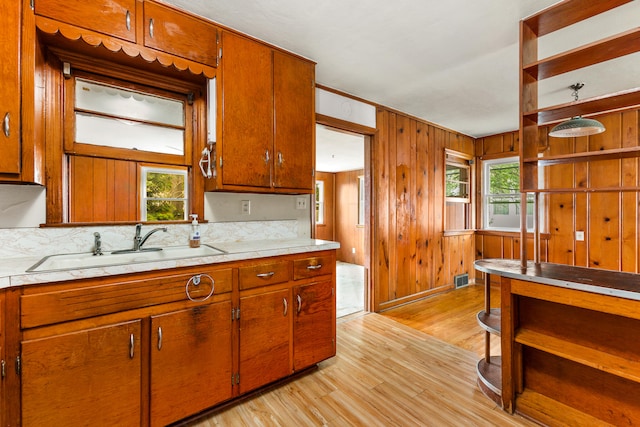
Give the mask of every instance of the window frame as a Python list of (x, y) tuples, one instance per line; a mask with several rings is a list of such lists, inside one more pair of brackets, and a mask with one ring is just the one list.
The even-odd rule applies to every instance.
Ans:
[[(520, 171), (521, 165), (519, 157), (515, 156), (510, 156), (483, 160), (481, 171), (482, 188), (481, 192), (482, 202), (482, 229), (494, 231), (517, 232), (521, 232), (521, 220), (520, 216), (521, 208), (520, 175)], [(518, 165), (518, 193), (490, 193), (490, 184), (489, 173), (492, 166), (510, 163), (514, 163)], [(489, 210), (496, 205), (488, 202), (490, 197), (513, 197), (514, 201), (513, 204), (515, 207), (514, 214), (508, 213), (509, 216), (517, 217), (514, 227), (500, 226), (495, 226), (488, 223), (491, 217)], [(527, 232), (533, 231), (533, 209), (534, 205), (533, 194), (529, 193), (527, 196)]]
[[(153, 165), (139, 164), (139, 183), (138, 183), (140, 218), (141, 222), (165, 222), (167, 221), (154, 220), (150, 221), (147, 216), (147, 201), (151, 200), (168, 201), (184, 201), (183, 221), (187, 221), (189, 217), (189, 170), (185, 167), (174, 167)], [(147, 197), (147, 176), (149, 172), (154, 173), (162, 173), (182, 176), (184, 180), (184, 197), (180, 198), (151, 198)], [(169, 221), (182, 221), (178, 219), (166, 220)]]
[[(442, 176), (442, 184), (443, 188), (442, 193), (444, 209), (445, 211), (443, 217), (444, 226), (445, 233), (454, 232), (469, 232), (475, 229), (475, 207), (473, 195), (475, 191), (475, 170), (474, 157), (468, 154), (450, 149), (444, 148), (444, 166)], [(447, 196), (447, 165), (452, 165), (462, 168), (467, 169), (467, 197), (451, 197)], [(449, 224), (449, 207), (453, 208), (465, 215), (461, 222), (465, 223), (463, 228), (453, 227)], [(462, 209), (458, 209), (461, 205)]]

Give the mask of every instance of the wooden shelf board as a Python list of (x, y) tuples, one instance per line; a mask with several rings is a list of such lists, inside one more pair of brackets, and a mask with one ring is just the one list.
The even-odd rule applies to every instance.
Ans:
[(586, 99), (552, 106), (526, 112), (522, 115), (532, 118), (540, 125), (548, 124), (577, 116), (584, 116), (604, 113), (623, 109), (635, 106), (640, 104), (640, 88), (634, 88), (614, 93)]
[(524, 158), (523, 163), (537, 164), (539, 166), (545, 166), (581, 162), (593, 160), (606, 160), (628, 158), (640, 157), (640, 146), (636, 146), (632, 147), (628, 147), (595, 151), (583, 152), (533, 158)]
[(529, 390), (524, 390), (516, 399), (516, 412), (521, 415), (531, 418), (544, 425), (556, 425), (560, 424), (574, 426), (607, 426), (610, 425), (601, 420), (539, 393)]
[(522, 328), (516, 333), (515, 341), (519, 343), (557, 356), (599, 370), (636, 382), (640, 382), (640, 361), (636, 360), (632, 360), (627, 356), (621, 356), (605, 352), (589, 347), (574, 343), (570, 341), (527, 329)]
[(611, 0), (601, 1), (581, 0), (583, 1), (563, 2), (559, 2), (533, 15), (524, 19), (523, 23), (533, 30), (539, 37), (565, 27), (576, 23), (632, 1), (633, 0)]
[(522, 192), (529, 193), (600, 193), (623, 192), (640, 192), (640, 187), (603, 187), (601, 188), (526, 188), (522, 189)]
[(485, 330), (500, 337), (501, 329), (501, 312), (500, 308), (492, 308), (488, 315), (485, 310), (478, 312), (477, 317), (478, 324)]
[(640, 51), (640, 27), (639, 27), (562, 53), (534, 62), (523, 67), (523, 70), (532, 76), (537, 79), (544, 79), (610, 60)]
[(502, 367), (501, 360), (501, 356), (490, 356), (490, 363), (487, 363), (485, 358), (479, 360), (477, 364), (477, 372), (479, 381), (494, 393), (501, 396), (502, 380), (502, 375), (501, 371)]

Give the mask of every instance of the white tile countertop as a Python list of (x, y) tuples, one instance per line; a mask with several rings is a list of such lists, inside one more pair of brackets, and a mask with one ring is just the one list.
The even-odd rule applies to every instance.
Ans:
[(153, 270), (211, 264), (292, 254), (312, 252), (339, 248), (339, 243), (330, 241), (300, 238), (276, 239), (217, 243), (211, 245), (225, 252), (224, 254), (157, 261), (141, 262), (66, 270), (53, 271), (27, 272), (28, 269), (40, 261), (44, 256), (35, 256), (12, 258), (0, 261), (0, 288), (33, 284), (54, 282), (131, 273), (143, 272)]

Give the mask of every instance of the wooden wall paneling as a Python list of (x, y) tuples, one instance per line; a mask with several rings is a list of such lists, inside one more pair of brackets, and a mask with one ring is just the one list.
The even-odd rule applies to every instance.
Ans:
[(408, 129), (409, 139), (409, 156), (410, 160), (409, 169), (409, 182), (408, 205), (409, 235), (407, 240), (409, 247), (409, 288), (410, 294), (416, 294), (428, 288), (421, 287), (417, 280), (416, 244), (417, 228), (418, 220), (416, 214), (416, 207), (417, 197), (416, 193), (417, 185), (417, 176), (418, 172), (417, 167), (417, 120), (409, 120), (410, 128)]
[[(549, 194), (546, 200), (548, 202), (546, 218), (547, 226), (553, 237), (549, 243), (549, 254), (551, 262), (571, 265), (575, 263), (574, 257), (575, 253), (574, 236), (574, 195), (566, 193)], [(572, 188), (574, 184), (574, 164), (562, 164), (543, 168), (546, 188)], [(574, 151), (574, 138), (558, 138), (548, 137), (547, 149), (545, 154), (554, 155), (569, 154)]]
[(413, 286), (411, 274), (413, 259), (413, 243), (411, 239), (412, 194), (411, 179), (411, 120), (405, 116), (397, 115), (395, 133), (396, 150), (395, 163), (395, 184), (392, 191), (396, 209), (395, 228), (396, 250), (396, 266), (395, 271), (396, 285), (393, 299), (408, 296), (413, 293)]
[[(355, 264), (364, 265), (364, 227), (358, 225), (358, 199), (359, 195), (358, 182), (358, 177), (364, 174), (363, 170), (340, 172), (335, 174), (335, 193), (336, 205), (335, 228), (336, 240), (340, 242), (341, 247), (337, 252), (338, 260)], [(354, 255), (352, 250), (354, 247), (356, 251)]]
[[(640, 267), (638, 261), (638, 253), (640, 248), (638, 244), (638, 223), (639, 219), (638, 210), (638, 205), (640, 201), (637, 192), (624, 192), (622, 195), (621, 207), (622, 211), (622, 228), (620, 233), (621, 239), (621, 270), (629, 272), (640, 272)], [(637, 145), (640, 135), (639, 128), (639, 116), (637, 110), (627, 111), (622, 113), (622, 130), (621, 134), (623, 147), (631, 147)], [(625, 187), (636, 187), (640, 184), (640, 180), (638, 174), (640, 170), (639, 165), (640, 159), (622, 159), (622, 169), (621, 184)]]
[[(589, 195), (584, 193), (576, 193), (573, 195), (574, 205), (574, 210), (573, 214), (574, 220), (574, 230), (585, 231), (585, 241), (575, 242), (574, 248), (574, 265), (586, 267), (588, 265), (589, 251), (589, 239), (590, 241), (588, 211)], [(574, 164), (574, 188), (587, 188), (589, 185), (589, 169), (590, 165), (587, 161)], [(586, 151), (588, 146), (588, 137), (575, 138), (575, 144), (574, 151)], [(573, 241), (574, 237), (569, 237)]]
[(372, 309), (379, 312), (381, 302), (388, 301), (391, 264), (390, 260), (391, 254), (389, 227), (392, 208), (389, 198), (390, 174), (389, 167), (391, 159), (389, 151), (390, 113), (382, 109), (378, 109), (376, 114), (378, 131), (375, 145), (372, 149), (372, 166), (373, 196), (372, 205), (375, 209), (372, 213), (373, 221), (372, 225), (374, 240), (372, 259), (373, 272), (372, 277), (372, 283), (374, 291)]
[(429, 289), (431, 282), (431, 273), (432, 260), (429, 254), (430, 244), (429, 224), (431, 223), (431, 216), (429, 200), (429, 196), (432, 190), (429, 178), (429, 159), (431, 146), (429, 135), (429, 127), (425, 124), (421, 122), (416, 122), (416, 169), (415, 174), (416, 178), (415, 195), (416, 234), (415, 236), (416, 284), (421, 289)]
[(140, 219), (140, 213), (139, 198), (131, 197), (131, 194), (136, 194), (139, 180), (137, 172), (137, 166), (134, 162), (114, 161), (114, 172), (113, 197), (114, 199), (112, 217), (114, 221), (130, 221)]
[(433, 187), (431, 202), (433, 209), (433, 231), (432, 235), (433, 255), (433, 266), (434, 268), (432, 288), (438, 288), (445, 285), (447, 279), (444, 275), (443, 268), (445, 264), (445, 260), (443, 244), (444, 220), (444, 150), (446, 143), (447, 131), (436, 127), (432, 128), (434, 150), (431, 157), (433, 174), (432, 179)]
[(334, 192), (335, 180), (335, 174), (327, 172), (316, 172), (316, 181), (324, 181), (324, 194), (325, 198), (324, 205), (324, 224), (315, 224), (315, 229), (316, 233), (315, 238), (319, 239), (332, 241), (335, 240), (335, 207), (335, 196)]

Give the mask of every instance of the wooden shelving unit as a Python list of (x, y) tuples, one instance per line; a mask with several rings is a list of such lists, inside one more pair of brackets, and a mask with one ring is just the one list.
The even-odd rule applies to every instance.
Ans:
[[(534, 296), (532, 284), (527, 281), (515, 286), (508, 279), (502, 293), (503, 303), (502, 324), (503, 343), (502, 354), (502, 404), (505, 409), (516, 411), (546, 424), (571, 423), (576, 425), (608, 422), (615, 425), (627, 418), (638, 420), (640, 406), (627, 396), (640, 392), (640, 357), (630, 331), (640, 323), (627, 314), (608, 312), (597, 304), (608, 303), (607, 297), (598, 297), (600, 302), (588, 308), (578, 308), (585, 292), (572, 290), (567, 301), (545, 301), (548, 287)], [(640, 28), (636, 28), (544, 58), (538, 58), (538, 38), (626, 4), (633, 0), (563, 0), (520, 22), (520, 142), (521, 190), (524, 202), (527, 193), (535, 193), (536, 201), (540, 193), (562, 193), (640, 191), (640, 187), (574, 188), (555, 188), (549, 183), (542, 184), (538, 177), (543, 168), (558, 165), (640, 157), (640, 146), (556, 155), (541, 154), (541, 142), (548, 138), (551, 145), (554, 139), (546, 136), (548, 124), (574, 117), (616, 111), (640, 105), (640, 87), (583, 100), (542, 108), (538, 108), (538, 81), (635, 53), (640, 51)], [(521, 246), (521, 270), (523, 275), (536, 274), (528, 262), (527, 245)], [(538, 212), (535, 208), (534, 248), (540, 248)], [(540, 253), (533, 255), (535, 272), (540, 268)], [(522, 242), (526, 241), (527, 229), (523, 220), (521, 232)], [(578, 282), (589, 283), (587, 278), (579, 278)], [(584, 325), (593, 325), (591, 330)]]
[(485, 305), (484, 310), (478, 312), (477, 317), (478, 324), (485, 330), (485, 357), (479, 360), (477, 364), (478, 384), (483, 393), (499, 405), (502, 404), (501, 392), (502, 386), (502, 358), (498, 355), (491, 356), (490, 341), (491, 335), (500, 336), (501, 332), (501, 312), (500, 308), (491, 308), (490, 283), (490, 273), (485, 274)]

